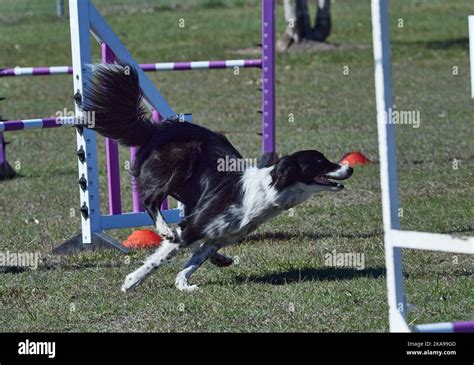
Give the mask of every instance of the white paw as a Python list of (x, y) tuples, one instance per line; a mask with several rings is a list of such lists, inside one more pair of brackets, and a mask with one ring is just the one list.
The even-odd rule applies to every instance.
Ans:
[(181, 291), (186, 292), (192, 292), (200, 289), (199, 288), (197, 285), (188, 285), (187, 280), (183, 278), (178, 278), (175, 283), (176, 288)]
[(196, 285), (184, 285), (180, 286), (177, 286), (178, 290), (185, 292), (191, 292), (200, 290), (200, 288)]

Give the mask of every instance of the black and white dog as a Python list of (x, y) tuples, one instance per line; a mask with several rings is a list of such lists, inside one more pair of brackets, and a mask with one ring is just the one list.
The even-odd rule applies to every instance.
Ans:
[[(95, 130), (105, 136), (118, 140), (124, 146), (140, 146), (132, 171), (146, 209), (154, 221), (156, 230), (164, 239), (160, 247), (136, 270), (127, 276), (122, 287), (124, 292), (137, 286), (162, 264), (172, 258), (183, 248), (192, 247), (194, 252), (177, 276), (175, 284), (179, 290), (190, 291), (196, 289), (197, 285), (188, 285), (189, 277), (208, 259), (217, 266), (229, 266), (233, 260), (217, 252), (221, 248), (238, 242), (268, 219), (308, 199), (315, 193), (325, 191), (340, 191), (344, 186), (334, 181), (349, 178), (353, 171), (350, 167), (330, 162), (320, 152), (313, 150), (300, 151), (279, 159), (274, 165), (260, 168), (250, 167), (242, 171), (217, 171), (218, 161), (222, 159), (243, 159), (240, 154), (223, 135), (194, 124), (171, 119), (158, 124), (148, 120), (141, 106), (142, 96), (136, 71), (128, 65), (93, 65), (93, 79), (86, 89), (82, 109), (87, 116), (94, 112)], [(164, 220), (160, 212), (160, 205), (167, 194), (184, 204), (184, 218), (177, 229), (170, 228)]]

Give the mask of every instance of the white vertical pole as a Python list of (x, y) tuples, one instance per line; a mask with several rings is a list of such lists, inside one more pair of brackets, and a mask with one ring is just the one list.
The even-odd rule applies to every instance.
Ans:
[(380, 162), (380, 172), (385, 248), (386, 270), (389, 309), (390, 331), (406, 330), (406, 324), (402, 323), (406, 314), (406, 307), (404, 295), (401, 252), (399, 248), (394, 247), (390, 233), (392, 229), (399, 229), (397, 180), (396, 161), (395, 128), (391, 121), (392, 100), (390, 46), (388, 16), (388, 0), (372, 0), (372, 16), (373, 46), (375, 69), (375, 83), (377, 114), (377, 121)]
[(469, 40), (469, 44), (470, 64), (471, 86), (471, 97), (474, 98), (474, 15), (470, 15), (468, 18)]
[[(81, 212), (82, 236), (83, 245), (92, 243), (92, 233), (101, 231), (100, 222), (100, 212), (97, 156), (96, 133), (90, 129), (84, 128), (81, 133), (79, 130), (76, 134), (78, 156), (82, 154), (86, 160), (79, 158), (78, 165), (79, 179), (85, 179), (86, 183), (86, 189), (80, 188), (80, 203), (85, 212)], [(74, 94), (77, 98), (75, 108), (76, 115), (81, 115), (81, 110), (80, 103), (83, 96), (83, 89), (90, 79), (90, 70), (86, 65), (91, 64), (91, 50), (89, 28), (89, 0), (69, 0), (70, 23), (72, 56), (72, 60), (74, 87)]]

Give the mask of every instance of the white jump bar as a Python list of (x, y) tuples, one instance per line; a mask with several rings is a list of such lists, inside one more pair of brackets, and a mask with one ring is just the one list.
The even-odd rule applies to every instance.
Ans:
[(422, 250), (441, 251), (455, 253), (470, 254), (474, 254), (474, 237), (462, 236), (455, 236), (448, 234), (442, 234), (412, 231), (394, 230), (390, 230), (391, 241), (393, 242), (393, 246), (403, 248), (417, 249)]

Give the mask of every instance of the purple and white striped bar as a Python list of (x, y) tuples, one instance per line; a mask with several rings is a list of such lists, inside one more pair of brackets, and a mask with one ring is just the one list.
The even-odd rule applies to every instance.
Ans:
[(177, 62), (167, 63), (141, 64), (140, 67), (145, 71), (181, 71), (185, 70), (206, 69), (219, 69), (239, 67), (246, 68), (261, 68), (262, 63), (261, 59), (253, 59), (251, 60), (230, 60), (208, 61)]
[(72, 67), (68, 66), (54, 66), (50, 67), (19, 67), (3, 69), (0, 69), (0, 77), (11, 76), (36, 76), (43, 75), (66, 74), (72, 74)]
[(428, 324), (424, 324), (415, 326), (415, 332), (440, 333), (474, 333), (474, 321), (467, 321), (465, 322), (444, 322)]
[[(262, 68), (262, 59), (250, 59), (248, 60), (228, 60), (206, 61), (177, 62), (163, 63), (140, 64), (141, 69), (146, 72), (163, 71), (179, 71), (201, 69), (219, 69), (239, 67), (246, 68)], [(73, 72), (72, 67), (68, 66), (53, 66), (51, 67), (20, 67), (0, 69), (0, 77), (15, 76), (33, 76), (46, 75), (69, 74)]]
[(0, 122), (0, 132), (7, 132), (24, 130), (33, 129), (43, 129), (61, 127), (67, 125), (75, 125), (76, 117), (52, 117), (50, 118), (37, 119), (19, 120), (13, 120), (2, 122)]

